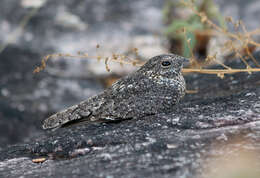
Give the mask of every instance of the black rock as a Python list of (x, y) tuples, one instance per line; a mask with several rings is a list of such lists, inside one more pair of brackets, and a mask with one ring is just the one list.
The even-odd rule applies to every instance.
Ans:
[[(192, 94), (188, 95), (181, 104), (177, 106), (171, 114), (159, 114), (155, 116), (149, 116), (143, 119), (138, 119), (109, 124), (100, 124), (84, 125), (76, 127), (58, 129), (36, 139), (31, 139), (28, 143), (9, 147), (0, 151), (0, 169), (2, 175), (15, 177), (23, 175), (29, 177), (37, 176), (72, 177), (179, 177), (199, 177), (208, 176), (203, 167), (208, 166), (208, 162), (214, 162), (218, 157), (225, 156), (226, 152), (225, 150), (227, 145), (237, 148), (228, 150), (228, 155), (237, 155), (239, 149), (250, 152), (259, 153), (260, 129), (259, 112), (260, 114), (260, 88), (255, 85), (260, 74), (256, 73), (251, 75), (237, 74), (233, 77), (240, 85), (227, 92), (225, 87), (220, 87), (231, 85), (228, 80), (219, 80), (216, 76), (212, 76), (212, 82), (219, 81), (218, 87), (215, 87), (215, 95), (210, 94), (212, 97), (204, 98), (204, 93)], [(209, 84), (206, 76), (200, 78), (200, 83), (199, 87), (203, 89)], [(33, 163), (32, 159), (45, 157), (48, 160), (40, 164)], [(186, 76), (187, 81), (191, 80), (195, 76)], [(239, 142), (234, 141), (239, 138)]]
[[(105, 47), (115, 46), (119, 49), (136, 35), (150, 35), (161, 31), (162, 24), (159, 16), (163, 1), (116, 1), (112, 0), (100, 1), (84, 1), (63, 0), (59, 1), (49, 1), (33, 16), (25, 27), (23, 35), (6, 48), (0, 55), (0, 177), (133, 177), (183, 177), (187, 178), (202, 177), (211, 177), (207, 171), (212, 168), (211, 164), (223, 157), (231, 161), (229, 165), (244, 163), (252, 167), (260, 162), (252, 159), (248, 162), (243, 160), (237, 161), (231, 157), (243, 157), (240, 151), (250, 153), (255, 158), (259, 158), (260, 124), (259, 120), (260, 104), (259, 73), (248, 74), (242, 73), (226, 75), (223, 80), (214, 75), (204, 75), (196, 74), (185, 76), (188, 88), (198, 90), (198, 94), (188, 94), (172, 113), (153, 116), (111, 124), (95, 124), (61, 129), (53, 132), (44, 132), (40, 129), (41, 121), (52, 113), (85, 99), (102, 90), (100, 84), (94, 81), (93, 75), (87, 70), (84, 62), (76, 62), (69, 60), (65, 62), (49, 61), (47, 70), (36, 75), (32, 74), (33, 69), (40, 64), (41, 57), (52, 52), (68, 52), (81, 50), (96, 51), (95, 45), (101, 41)], [(21, 6), (21, 1), (1, 0), (0, 17), (3, 32), (0, 36), (1, 43), (6, 41), (6, 36), (19, 26), (21, 19), (32, 10)], [(227, 1), (219, 0), (223, 14), (235, 16), (237, 20), (242, 18), (248, 28), (253, 29), (258, 26), (256, 20), (259, 15), (258, 0), (251, 1), (246, 6), (243, 1)], [(80, 18), (80, 23), (69, 26), (56, 18), (63, 10)], [(231, 67), (243, 67), (240, 62), (230, 62)], [(34, 163), (36, 158), (45, 158), (46, 162)], [(227, 171), (223, 167), (218, 170), (216, 166), (212, 166), (221, 173)], [(81, 28), (81, 23), (87, 25), (86, 29)]]

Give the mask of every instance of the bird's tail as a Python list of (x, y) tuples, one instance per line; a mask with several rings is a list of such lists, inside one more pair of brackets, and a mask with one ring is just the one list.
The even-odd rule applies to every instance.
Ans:
[(75, 105), (70, 107), (67, 109), (57, 113), (44, 120), (42, 127), (44, 129), (52, 129), (61, 127), (65, 125), (67, 125), (72, 122), (79, 121), (84, 118), (88, 117), (91, 113), (90, 111), (86, 110), (84, 110), (81, 106), (80, 108), (80, 103), (79, 105)]

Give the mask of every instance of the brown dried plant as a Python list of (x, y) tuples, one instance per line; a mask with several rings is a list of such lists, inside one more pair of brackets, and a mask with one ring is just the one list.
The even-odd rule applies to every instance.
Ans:
[[(191, 47), (189, 47), (191, 55), (190, 61), (192, 68), (183, 68), (183, 73), (195, 73), (210, 74), (214, 74), (223, 79), (225, 74), (230, 74), (242, 72), (252, 73), (253, 72), (260, 72), (260, 65), (257, 60), (253, 57), (252, 52), (258, 47), (260, 47), (260, 43), (253, 40), (252, 36), (259, 35), (260, 33), (260, 28), (250, 32), (248, 32), (243, 22), (241, 21), (234, 22), (231, 17), (226, 17), (226, 21), (234, 25), (235, 32), (232, 32), (216, 24), (207, 17), (204, 12), (199, 12), (195, 7), (194, 2), (191, 0), (186, 1), (184, 0), (179, 1), (188, 8), (192, 10), (193, 13), (200, 17), (201, 22), (209, 26), (211, 30), (207, 32), (215, 36), (226, 36), (228, 40), (226, 41), (224, 46), (222, 50), (232, 52), (245, 64), (245, 68), (235, 69), (231, 67), (224, 64), (217, 59), (217, 53), (211, 56), (207, 56), (205, 60), (206, 64), (212, 62), (212, 61), (222, 66), (224, 69), (206, 69), (202, 67), (205, 65), (199, 63), (195, 58)], [(145, 63), (138, 59), (138, 50), (136, 47), (132, 50), (136, 57), (136, 59), (133, 59), (125, 55), (113, 53), (111, 57), (103, 56), (99, 55), (95, 56), (90, 56), (86, 53), (81, 53), (79, 51), (77, 55), (65, 54), (51, 54), (42, 58), (41, 65), (34, 69), (34, 73), (40, 72), (42, 70), (46, 67), (46, 62), (51, 58), (63, 57), (78, 58), (84, 58), (101, 60), (105, 60), (106, 69), (109, 73), (110, 69), (108, 63), (110, 61), (116, 62), (122, 64), (128, 64), (136, 66), (141, 66)], [(252, 67), (247, 63), (247, 58), (252, 59), (256, 67)], [(184, 35), (189, 46), (190, 46), (190, 40)], [(95, 48), (100, 49), (99, 43)], [(241, 28), (243, 32), (239, 32), (238, 28)], [(186, 34), (186, 29), (183, 29), (183, 33)]]
[[(136, 58), (137, 59), (133, 59), (125, 55), (121, 54), (113, 53), (111, 57), (99, 55), (95, 56), (89, 56), (88, 53), (86, 53), (78, 52), (77, 55), (67, 54), (57, 53), (59, 54), (50, 54), (48, 55), (43, 57), (41, 61), (41, 65), (35, 68), (33, 72), (33, 73), (37, 73), (45, 69), (47, 61), (51, 58), (58, 58), (62, 57), (77, 58), (94, 59), (99, 60), (97, 61), (104, 60), (105, 62), (105, 66), (107, 71), (110, 72), (110, 67), (109, 69), (108, 61), (112, 61), (115, 62), (120, 63), (121, 67), (124, 63), (125, 64), (136, 66), (141, 66), (145, 63)], [(138, 49), (134, 47), (133, 51), (136, 56), (138, 55)], [(100, 46), (98, 43), (96, 46), (97, 49), (101, 47)]]
[[(227, 17), (225, 21), (232, 23), (235, 29), (235, 32), (231, 32), (221, 27), (210, 20), (203, 12), (199, 12), (195, 7), (194, 2), (191, 0), (187, 1), (181, 0), (181, 3), (187, 7), (192, 10), (193, 13), (200, 17), (202, 23), (208, 25), (212, 29), (210, 33), (215, 36), (222, 35), (226, 36), (228, 40), (226, 42), (222, 51), (226, 50), (235, 53), (235, 56), (239, 58), (245, 65), (245, 68), (238, 69), (234, 69), (226, 65), (221, 62), (216, 58), (216, 54), (212, 56), (208, 56), (204, 61), (208, 62), (213, 61), (222, 66), (225, 69), (203, 69), (202, 66), (199, 68), (187, 68), (183, 69), (183, 73), (189, 73), (194, 72), (206, 74), (215, 74), (223, 79), (224, 74), (229, 74), (241, 72), (246, 72), (250, 73), (255, 72), (260, 72), (259, 64), (252, 54), (252, 49), (254, 50), (255, 48), (260, 47), (260, 43), (254, 41), (252, 38), (253, 35), (260, 35), (260, 29), (257, 29), (251, 32), (248, 32), (244, 23), (240, 20), (235, 23), (231, 17)], [(246, 57), (250, 58), (254, 63), (257, 68), (251, 67), (248, 63)], [(191, 56), (191, 62), (198, 61), (194, 57), (194, 55)], [(190, 40), (186, 39), (187, 43), (190, 44)], [(242, 32), (237, 31), (241, 27)], [(184, 34), (186, 31), (184, 28)]]

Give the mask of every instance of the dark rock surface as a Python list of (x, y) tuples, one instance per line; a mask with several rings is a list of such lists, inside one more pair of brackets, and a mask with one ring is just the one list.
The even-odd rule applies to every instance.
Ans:
[[(0, 2), (0, 43), (0, 48), (4, 45), (10, 43), (3, 51), (0, 50), (0, 140), (0, 146), (22, 142), (32, 136), (36, 136), (42, 132), (40, 126), (42, 120), (52, 113), (79, 102), (103, 90), (102, 84), (99, 80), (104, 74), (109, 75), (105, 68), (102, 64), (92, 64), (93, 60), (68, 59), (50, 60), (46, 70), (38, 74), (31, 73), (35, 67), (41, 65), (41, 58), (47, 54), (56, 53), (68, 53), (75, 54), (79, 51), (87, 52), (91, 55), (96, 55), (96, 44), (102, 45), (101, 53), (109, 52), (111, 56), (113, 49), (129, 48), (128, 46), (132, 41), (129, 39), (137, 35), (150, 33), (155, 31), (160, 29), (162, 25), (156, 25), (160, 22), (160, 18), (152, 18), (153, 22), (149, 26), (143, 22), (149, 23), (148, 18), (160, 16), (160, 1), (147, 1), (143, 2), (135, 1), (129, 1), (125, 2), (108, 0), (104, 1), (93, 1), (89, 0), (71, 1), (64, 0), (58, 1), (41, 1), (44, 2), (30, 19), (19, 36), (14, 33), (20, 26), (22, 20), (31, 13), (32, 9), (30, 5), (34, 4), (35, 0), (16, 1), (4, 0)], [(124, 68), (116, 66), (125, 75), (130, 67)], [(147, 8), (146, 13), (140, 10), (145, 7)], [(15, 37), (15, 40), (8, 40)], [(151, 15), (147, 14), (151, 10)]]
[[(54, 60), (49, 62), (47, 70), (37, 75), (32, 74), (34, 67), (39, 64), (42, 56), (54, 52), (74, 53), (80, 50), (95, 54), (97, 42), (104, 47), (104, 52), (127, 49), (136, 35), (151, 36), (161, 31), (161, 11), (162, 1), (129, 1), (112, 3), (112, 0), (98, 1), (85, 1), (61, 0), (59, 1), (47, 1), (32, 18), (24, 29), (24, 33), (9, 45), (0, 55), (0, 177), (159, 177), (183, 177), (187, 178), (200, 177), (209, 177), (205, 170), (210, 168), (210, 163), (222, 156), (233, 155), (240, 157), (239, 151), (253, 152), (258, 161), (260, 156), (260, 124), (259, 120), (260, 104), (260, 74), (256, 73), (252, 74), (242, 73), (231, 75), (226, 75), (223, 80), (213, 75), (199, 75), (185, 76), (188, 88), (198, 90), (198, 94), (188, 94), (170, 115), (163, 114), (141, 120), (131, 120), (119, 123), (109, 124), (84, 125), (76, 127), (60, 129), (53, 132), (43, 132), (40, 127), (42, 120), (52, 113), (85, 99), (102, 90), (101, 83), (94, 81), (96, 76), (91, 69), (98, 72), (100, 68), (90, 67), (87, 61), (79, 60)], [(22, 18), (32, 10), (22, 6), (20, 1), (0, 0), (0, 42), (6, 42), (8, 34), (18, 27)], [(218, 0), (225, 15), (231, 15), (236, 19), (242, 18), (248, 28), (253, 29), (259, 26), (256, 22), (259, 16), (259, 0), (251, 1), (247, 4), (243, 1), (230, 1)], [(33, 163), (32, 158), (47, 158), (45, 162), (39, 164)], [(232, 67), (243, 67), (240, 62), (233, 61)], [(60, 16), (66, 17), (70, 24), (64, 22)], [(142, 52), (142, 47), (132, 44)], [(76, 15), (79, 21), (73, 22)], [(249, 165), (253, 164), (252, 160)]]
[(71, 78), (57, 77), (43, 72), (39, 74), (35, 75), (32, 73), (33, 69), (39, 62), (41, 58), (39, 54), (27, 49), (22, 49), (16, 46), (10, 46), (0, 53), (0, 57), (2, 60), (0, 67), (0, 143), (0, 147), (8, 144), (12, 144), (24, 141), (31, 136), (35, 136), (41, 132), (40, 123), (42, 119), (46, 118), (49, 113), (71, 105), (79, 101), (83, 98), (87, 98), (102, 90), (102, 85), (91, 79)]
[[(99, 92), (103, 89), (100, 82), (95, 79), (101, 76), (108, 75), (104, 66), (93, 64), (87, 60), (66, 60), (62, 59), (49, 61), (47, 69), (42, 73), (35, 75), (32, 74), (33, 69), (39, 64), (42, 56), (55, 52), (71, 53), (74, 54), (78, 51), (85, 51), (91, 54), (96, 54), (96, 44), (100, 44), (102, 48), (101, 53), (110, 54), (116, 51), (125, 52), (132, 47), (137, 47), (141, 54), (144, 50), (150, 57), (163, 53), (158, 48), (158, 44), (153, 42), (154, 34), (160, 34), (163, 30), (161, 7), (163, 6), (163, 1), (158, 0), (154, 1), (115, 1), (108, 0), (102, 1), (94, 1), (86, 0), (74, 1), (61, 0), (59, 1), (42, 1), (43, 3), (29, 21), (23, 30), (23, 33), (15, 38), (0, 55), (0, 99), (1, 103), (0, 112), (0, 146), (21, 142), (30, 136), (34, 136), (41, 133), (40, 126), (40, 121), (45, 118), (49, 114), (71, 105), (79, 102)], [(15, 36), (14, 32), (19, 26), (23, 18), (31, 12), (30, 4), (34, 4), (34, 0), (15, 1), (5, 0), (0, 1), (0, 30), (1, 28), (0, 40), (1, 44), (6, 44), (9, 37)], [(231, 12), (235, 19), (243, 18), (247, 27), (259, 16), (255, 10), (258, 6), (258, 1), (251, 1), (246, 5), (242, 2), (217, 0), (224, 14)], [(220, 79), (201, 90), (204, 94), (206, 89), (208, 94), (199, 97), (206, 97), (215, 92), (214, 88), (218, 87)], [(121, 71), (121, 74), (126, 74), (130, 67), (123, 68), (116, 66), (112, 71)], [(148, 44), (148, 48), (144, 45), (133, 41), (143, 41)], [(205, 80), (211, 81), (211, 77), (205, 77)], [(235, 13), (237, 8), (242, 13)], [(257, 27), (258, 23), (254, 23), (253, 28)], [(201, 80), (190, 80), (195, 83)], [(230, 89), (230, 85), (226, 85), (226, 89)], [(162, 44), (159, 44), (160, 48), (162, 48)], [(195, 89), (192, 85), (190, 89)], [(63, 16), (66, 20), (62, 19)], [(23, 129), (27, 126), (26, 130)]]
[[(196, 94), (190, 94), (186, 96), (182, 103), (179, 104), (171, 114), (160, 114), (156, 116), (149, 116), (141, 120), (132, 120), (111, 124), (100, 124), (84, 125), (75, 127), (59, 129), (53, 132), (51, 131), (37, 138), (32, 139), (25, 144), (21, 144), (2, 149), (0, 153), (0, 173), (6, 176), (17, 177), (22, 175), (28, 177), (42, 177), (46, 176), (59, 177), (196, 177), (208, 177), (204, 170), (208, 163), (213, 161), (218, 157), (225, 156), (228, 144), (232, 149), (228, 150), (228, 155), (237, 155), (240, 149), (251, 152), (259, 153), (260, 149), (260, 122), (259, 118), (260, 110), (260, 100), (259, 73), (250, 75), (246, 74), (239, 74), (227, 76), (224, 80), (219, 79), (215, 76), (205, 76), (200, 75), (186, 76), (187, 81), (189, 81), (190, 86), (197, 87), (203, 91)], [(33, 158), (47, 158), (45, 162), (39, 164), (31, 162)], [(208, 80), (215, 84), (212, 88), (208, 87)], [(210, 90), (209, 96), (205, 95), (206, 89)], [(200, 78), (199, 83), (195, 82)], [(239, 140), (238, 143), (233, 140)]]

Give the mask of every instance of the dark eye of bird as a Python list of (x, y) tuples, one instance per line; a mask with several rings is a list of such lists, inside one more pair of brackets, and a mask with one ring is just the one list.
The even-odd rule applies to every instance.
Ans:
[(164, 61), (160, 64), (165, 67), (167, 66), (170, 66), (171, 64), (171, 62), (169, 61)]

